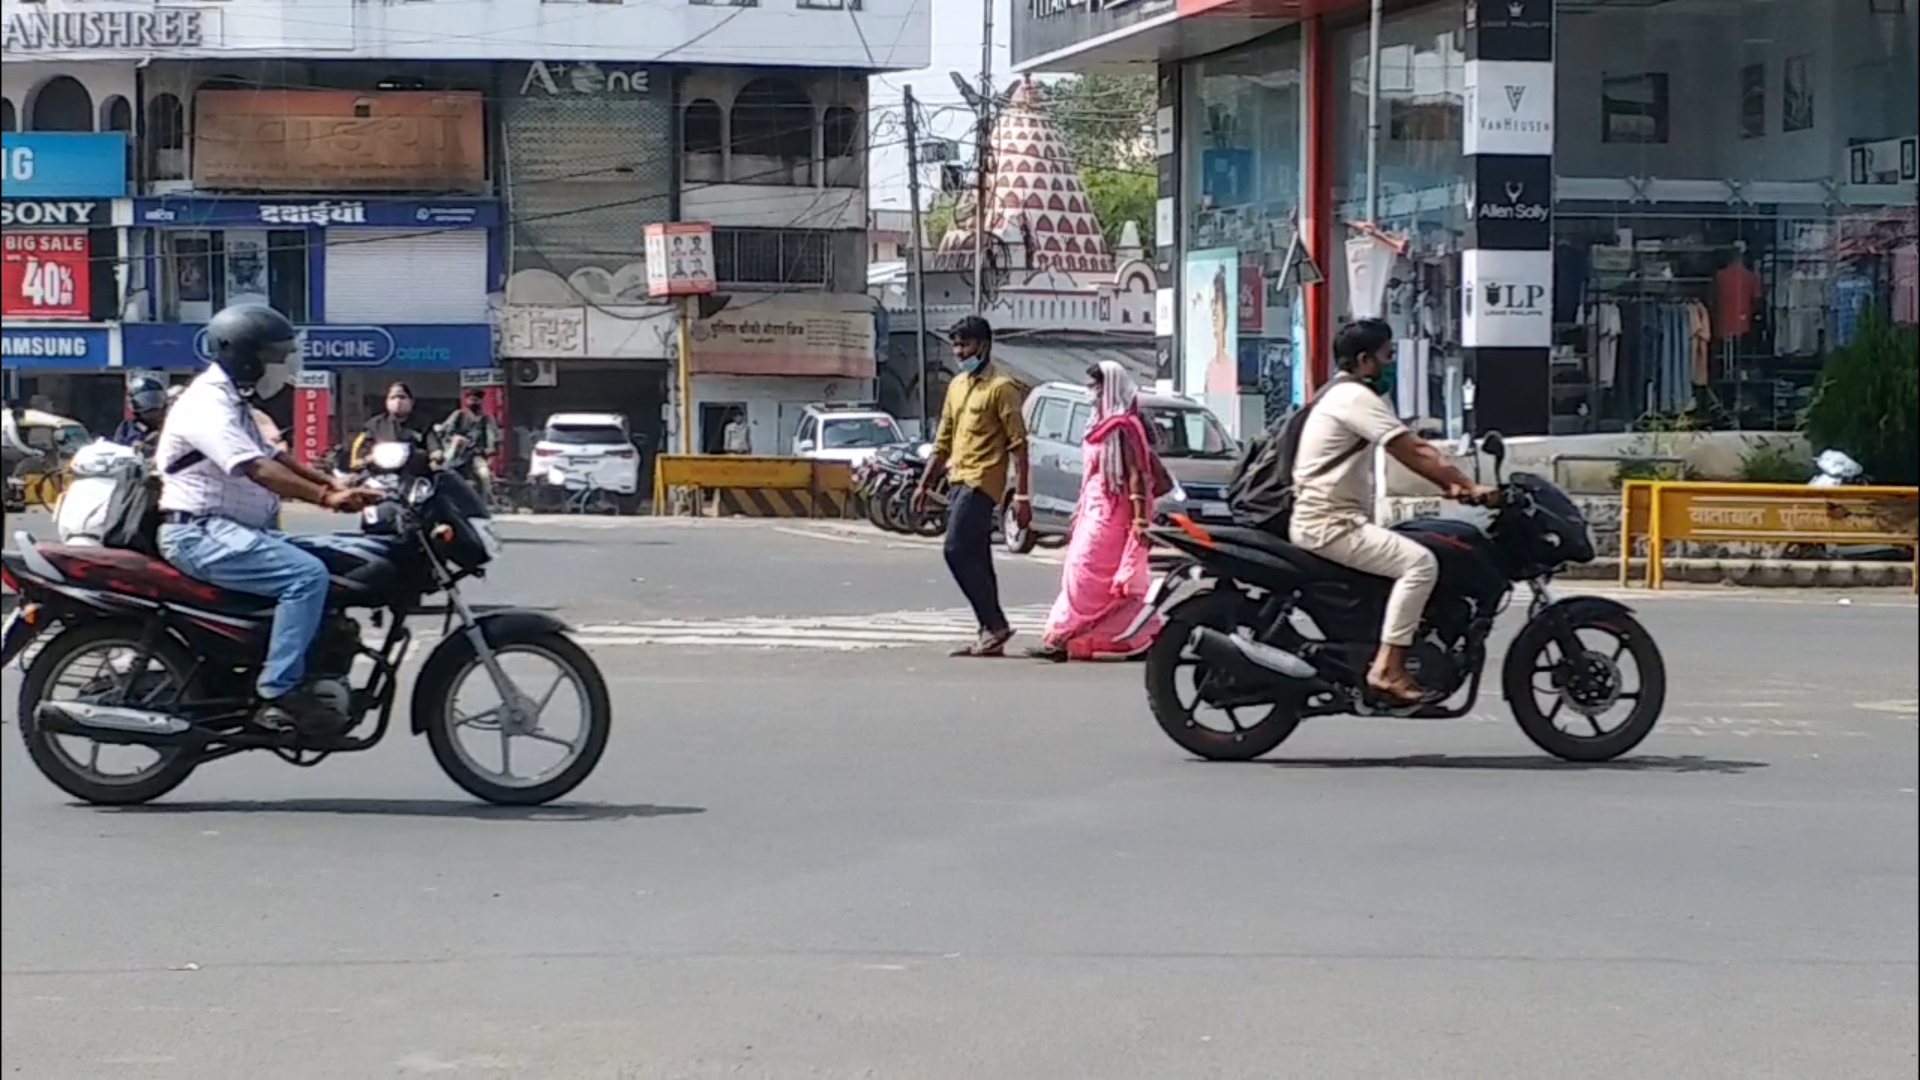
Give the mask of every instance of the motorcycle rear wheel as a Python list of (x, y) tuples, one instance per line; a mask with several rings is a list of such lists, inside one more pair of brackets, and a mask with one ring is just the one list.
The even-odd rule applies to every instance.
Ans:
[[(1256, 605), (1240, 593), (1215, 591), (1192, 597), (1166, 612), (1166, 622), (1145, 655), (1145, 684), (1151, 710), (1162, 731), (1179, 746), (1202, 759), (1213, 761), (1251, 761), (1271, 752), (1294, 733), (1302, 719), (1299, 699), (1276, 701), (1261, 720), (1242, 728), (1234, 710), (1224, 710), (1236, 730), (1222, 731), (1201, 726), (1195, 718), (1198, 682), (1208, 667), (1198, 656), (1188, 656), (1190, 636), (1195, 628), (1204, 626), (1227, 634), (1253, 627), (1259, 614)], [(1195, 672), (1196, 695), (1192, 705), (1182, 701), (1177, 675), (1181, 669), (1191, 667)]]
[[(16, 717), (27, 754), (43, 776), (67, 794), (92, 805), (109, 806), (141, 805), (166, 795), (188, 779), (200, 762), (198, 753), (183, 747), (151, 748), (159, 757), (155, 764), (124, 780), (104, 780), (91, 770), (79, 768), (57, 740), (79, 736), (59, 736), (40, 730), (33, 718), (35, 709), (45, 700), (55, 678), (67, 671), (75, 657), (83, 652), (122, 648), (133, 653), (140, 649), (145, 627), (126, 623), (103, 622), (62, 631), (42, 644), (26, 670), (18, 695)], [(166, 670), (175, 696), (184, 692), (196, 662), (185, 648), (165, 637), (153, 645), (150, 663)]]

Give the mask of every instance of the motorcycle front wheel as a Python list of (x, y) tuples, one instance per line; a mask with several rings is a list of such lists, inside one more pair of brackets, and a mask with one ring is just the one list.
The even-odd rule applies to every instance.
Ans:
[[(1165, 612), (1165, 624), (1146, 653), (1145, 684), (1151, 710), (1162, 731), (1179, 746), (1198, 757), (1213, 761), (1251, 761), (1272, 751), (1294, 733), (1302, 720), (1300, 699), (1273, 702), (1262, 717), (1244, 725), (1239, 716), (1241, 707), (1219, 708), (1200, 700), (1199, 686), (1212, 673), (1206, 662), (1193, 651), (1188, 641), (1196, 628), (1204, 626), (1228, 635), (1256, 629), (1258, 606), (1235, 590), (1199, 594)], [(1202, 725), (1198, 714), (1203, 707), (1225, 716), (1225, 725)], [(1191, 674), (1192, 690), (1183, 690), (1182, 675)]]
[[(532, 806), (548, 803), (569, 794), (591, 774), (605, 751), (611, 727), (611, 699), (601, 672), (588, 654), (565, 635), (551, 630), (509, 635), (492, 643), (496, 656), (521, 699), (521, 708), (509, 709), (504, 701), (470, 713), (460, 707), (462, 691), (472, 686), (499, 698), (486, 668), (468, 646), (462, 663), (438, 665), (431, 676), (436, 682), (416, 692), (434, 706), (425, 728), (432, 754), (446, 775), (471, 795), (495, 805)], [(563, 749), (558, 764), (532, 775), (514, 772), (514, 739)], [(544, 727), (548, 709), (569, 704), (577, 707), (581, 729), (571, 738), (564, 738)], [(557, 673), (551, 680), (520, 680), (507, 663), (521, 657), (542, 661)], [(497, 769), (460, 738), (469, 731), (498, 742)]]
[[(1521, 730), (1539, 749), (1563, 760), (1584, 763), (1609, 762), (1635, 749), (1651, 734), (1664, 709), (1667, 682), (1664, 661), (1656, 642), (1636, 619), (1617, 610), (1568, 615), (1581, 646), (1577, 656), (1565, 656), (1548, 621), (1539, 619), (1522, 629), (1511, 644), (1502, 669), (1502, 690)], [(1603, 721), (1624, 703), (1626, 715), (1618, 724), (1603, 726)], [(1635, 676), (1629, 680), (1622, 661), (1630, 660)]]

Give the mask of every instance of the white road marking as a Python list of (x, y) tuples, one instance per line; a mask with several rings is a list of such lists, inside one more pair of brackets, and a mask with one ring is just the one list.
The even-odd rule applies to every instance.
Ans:
[(1883, 701), (1859, 702), (1854, 704), (1855, 709), (1901, 715), (1920, 715), (1920, 699), (1894, 699)]
[(845, 544), (864, 545), (869, 542), (865, 539), (857, 536), (839, 533), (833, 530), (826, 530), (776, 526), (772, 531), (784, 534)]
[[(960, 608), (935, 611), (903, 611), (870, 615), (779, 617), (748, 617), (707, 620), (662, 619), (577, 626), (575, 639), (584, 646), (627, 647), (644, 645), (717, 648), (764, 648), (854, 650), (945, 646), (969, 641), (979, 632), (969, 609)], [(1051, 605), (1033, 605), (1007, 608), (1008, 619), (1018, 633), (1037, 634), (1043, 627)]]

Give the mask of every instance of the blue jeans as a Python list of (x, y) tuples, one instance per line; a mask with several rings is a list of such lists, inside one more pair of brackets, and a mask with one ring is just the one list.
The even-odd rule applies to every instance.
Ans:
[(188, 524), (163, 525), (157, 541), (163, 557), (183, 574), (229, 590), (276, 599), (266, 657), (256, 687), (262, 698), (279, 698), (297, 687), (303, 677), (306, 656), (323, 620), (330, 583), (329, 570), (312, 549), (362, 549), (378, 545), (378, 541), (347, 535), (289, 537), (276, 531), (257, 529), (223, 518), (204, 518)]

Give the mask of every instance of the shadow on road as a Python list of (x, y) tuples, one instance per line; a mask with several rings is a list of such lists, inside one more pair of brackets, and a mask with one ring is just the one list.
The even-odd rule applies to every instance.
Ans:
[(220, 814), (286, 814), (528, 821), (545, 822), (616, 821), (706, 813), (705, 808), (643, 804), (621, 805), (594, 803), (559, 803), (536, 807), (510, 807), (451, 800), (297, 799), (277, 801), (177, 802), (113, 808), (97, 808), (101, 813), (167, 815)]
[(1714, 759), (1698, 756), (1640, 756), (1599, 763), (1568, 762), (1540, 755), (1486, 756), (1452, 756), (1440, 754), (1379, 758), (1295, 758), (1266, 760), (1259, 763), (1277, 769), (1425, 769), (1487, 771), (1587, 771), (1633, 773), (1707, 773), (1737, 775), (1768, 767), (1767, 762)]

